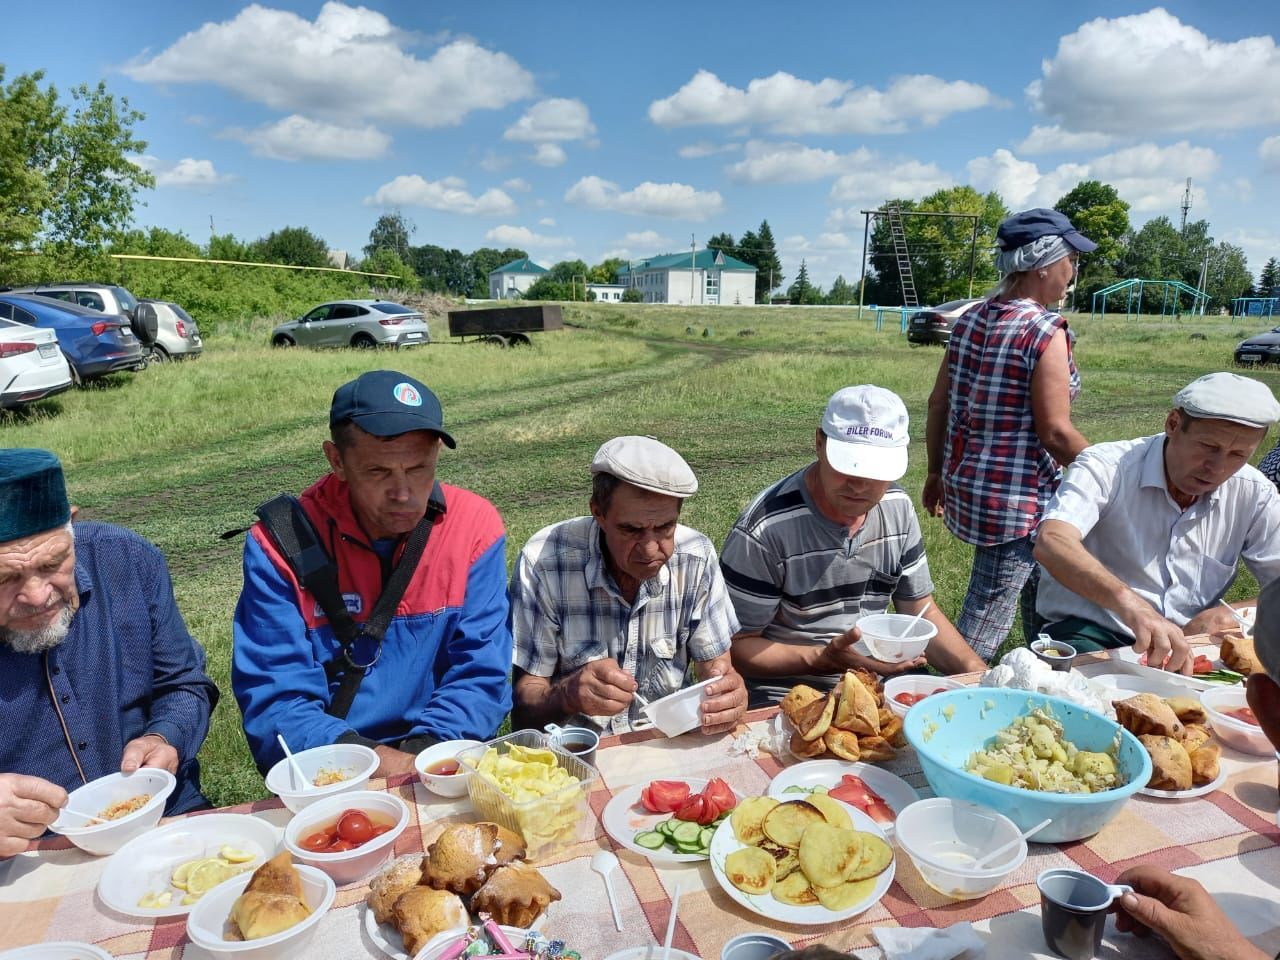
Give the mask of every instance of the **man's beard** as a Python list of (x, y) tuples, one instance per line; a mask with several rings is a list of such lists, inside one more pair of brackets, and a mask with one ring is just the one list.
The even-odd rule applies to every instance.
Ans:
[(21, 654), (40, 654), (55, 647), (65, 639), (75, 614), (72, 604), (64, 602), (59, 614), (51, 623), (37, 630), (27, 631), (18, 631), (0, 628), (0, 643)]

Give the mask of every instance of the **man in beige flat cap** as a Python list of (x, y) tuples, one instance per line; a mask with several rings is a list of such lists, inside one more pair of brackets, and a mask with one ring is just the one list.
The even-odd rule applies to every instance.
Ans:
[(745, 712), (747, 699), (743, 680), (730, 664), (729, 649), (738, 624), (727, 594), (714, 547), (708, 538), (678, 522), (682, 502), (697, 491), (697, 480), (682, 456), (652, 437), (623, 436), (602, 444), (592, 463), (591, 514), (553, 524), (536, 533), (522, 549), (509, 585), (514, 645), (513, 728), (568, 721), (609, 733), (624, 732), (643, 722), (636, 694), (651, 702), (689, 685), (691, 667), (698, 680), (717, 678), (704, 689), (701, 731), (709, 735), (732, 730)]

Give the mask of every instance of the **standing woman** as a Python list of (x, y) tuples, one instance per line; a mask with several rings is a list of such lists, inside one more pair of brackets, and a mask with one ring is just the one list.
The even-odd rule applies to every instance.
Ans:
[(1074, 278), (1079, 254), (1093, 251), (1097, 245), (1079, 233), (1065, 215), (1041, 207), (1009, 216), (998, 228), (996, 265), (1002, 279), (986, 300), (977, 303), (956, 322), (928, 404), (927, 436), (928, 470), (922, 501), (929, 514), (943, 517), (954, 536), (975, 546), (974, 566), (957, 629), (979, 656), (989, 661), (1009, 633), (1021, 595), (1024, 633), (1031, 640), (1038, 575), (1030, 538), (1061, 479), (1062, 468), (1089, 444), (1071, 422), (1070, 406), (1079, 390), (1080, 378), (1072, 356), (1072, 336), (1063, 317), (1054, 311)]

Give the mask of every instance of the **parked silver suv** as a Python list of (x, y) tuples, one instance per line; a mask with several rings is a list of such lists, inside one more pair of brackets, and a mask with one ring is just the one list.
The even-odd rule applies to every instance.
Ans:
[(197, 323), (181, 306), (174, 302), (143, 298), (138, 304), (139, 323), (150, 324), (150, 313), (154, 312), (156, 323), (155, 339), (151, 347), (153, 360), (158, 360), (195, 358), (202, 353), (202, 339)]

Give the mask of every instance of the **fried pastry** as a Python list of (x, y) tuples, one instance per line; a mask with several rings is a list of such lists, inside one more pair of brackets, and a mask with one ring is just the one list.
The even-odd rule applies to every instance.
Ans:
[(780, 702), (779, 706), (783, 714), (794, 726), (798, 726), (797, 719), (801, 710), (813, 702), (825, 696), (815, 688), (802, 684), (798, 684), (790, 689)]
[(1138, 738), (1151, 757), (1152, 767), (1152, 774), (1147, 786), (1152, 789), (1171, 791), (1187, 790), (1191, 787), (1193, 774), (1190, 756), (1180, 742), (1172, 737), (1152, 734), (1141, 734)]
[(805, 740), (797, 731), (791, 735), (789, 742), (789, 748), (792, 754), (801, 759), (808, 759), (820, 756), (827, 751), (824, 739), (820, 738), (814, 741)]
[(1224, 665), (1230, 669), (1246, 675), (1262, 671), (1256, 652), (1253, 638), (1244, 636), (1237, 632), (1225, 634), (1222, 640), (1221, 647), (1221, 657)]
[(887, 723), (882, 724), (881, 731), (881, 737), (886, 740), (895, 748), (905, 747), (907, 742), (905, 736), (903, 719), (894, 715), (889, 718)]
[(1185, 726), (1181, 738), (1181, 743), (1189, 753), (1197, 749), (1203, 744), (1210, 740), (1210, 734), (1206, 727), (1199, 723), (1190, 723)]
[(893, 746), (882, 736), (872, 736), (870, 737), (859, 737), (860, 754), (863, 761), (887, 761), (895, 758), (896, 752)]
[(1140, 738), (1144, 735), (1164, 736), (1176, 739), (1181, 738), (1183, 727), (1173, 709), (1157, 695), (1149, 693), (1141, 693), (1134, 696), (1115, 703), (1117, 721), (1127, 730)]
[(819, 741), (830, 727), (836, 704), (835, 693), (830, 693), (822, 699), (813, 701), (801, 709), (793, 722), (802, 739), (809, 741)]
[(467, 911), (460, 898), (449, 892), (418, 885), (403, 893), (395, 900), (393, 908), (394, 922), (403, 939), (406, 953), (412, 956), (422, 949), (431, 938), (442, 931), (465, 926), (470, 922)]
[(495, 869), (472, 898), (471, 905), (474, 911), (488, 913), (500, 924), (527, 928), (551, 903), (561, 899), (561, 893), (549, 883), (537, 869), (525, 862), (514, 862)]
[(846, 671), (838, 685), (839, 701), (831, 724), (841, 729), (861, 736), (868, 735), (879, 735), (880, 731), (879, 711), (872, 693), (853, 671)]
[(480, 888), (496, 862), (494, 852), (498, 834), (498, 825), (488, 822), (471, 824), (454, 824), (447, 827), (430, 847), (425, 861), (423, 882), (434, 889), (445, 890), (461, 895), (471, 894)]
[(1195, 787), (1207, 784), (1217, 779), (1220, 771), (1220, 746), (1215, 742), (1211, 740), (1204, 743), (1189, 753), (1192, 773), (1192, 782)]
[(396, 901), (401, 895), (422, 882), (424, 859), (421, 855), (410, 855), (397, 858), (381, 870), (372, 881), (366, 901), (379, 924), (393, 922), (393, 908)]
[(233, 903), (229, 918), (231, 929), (231, 939), (252, 940), (269, 936), (286, 930), (307, 918), (311, 912), (303, 897), (301, 881), (288, 851), (283, 851), (265, 863), (255, 871), (243, 893)]
[(820, 742), (825, 746), (826, 750), (841, 759), (852, 761), (858, 761), (861, 754), (857, 735), (851, 732), (832, 725), (827, 731)]
[(864, 668), (856, 668), (851, 671), (861, 684), (871, 693), (876, 704), (877, 708), (884, 705), (883, 684), (878, 675)]
[(1173, 711), (1179, 721), (1185, 725), (1192, 724), (1204, 724), (1207, 720), (1207, 713), (1197, 698), (1189, 696), (1165, 697), (1165, 702)]

